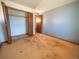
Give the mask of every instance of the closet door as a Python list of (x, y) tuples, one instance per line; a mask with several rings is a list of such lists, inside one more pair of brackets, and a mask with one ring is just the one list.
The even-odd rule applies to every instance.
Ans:
[(26, 35), (28, 32), (28, 20), (26, 16), (26, 12), (22, 11), (12, 8), (8, 8), (9, 16), (10, 25), (11, 33), (12, 38), (13, 37), (17, 36)]
[(11, 34), (10, 30), (9, 21), (8, 9), (6, 5), (4, 5), (6, 4), (2, 2), (2, 4), (1, 2), (3, 10), (4, 18), (4, 27), (5, 35), (5, 39), (6, 39), (8, 43), (12, 43)]
[(28, 19), (28, 34), (29, 36), (33, 36), (33, 13), (28, 13), (30, 12), (27, 13)]

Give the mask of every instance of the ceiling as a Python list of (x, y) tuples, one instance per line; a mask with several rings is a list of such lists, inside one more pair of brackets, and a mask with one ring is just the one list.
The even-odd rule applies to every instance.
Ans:
[(36, 11), (40, 12), (38, 13), (43, 13), (52, 9), (54, 9), (62, 6), (76, 1), (78, 0), (44, 0), (37, 6)]
[(22, 5), (27, 6), (33, 8), (33, 9), (37, 7), (38, 5), (42, 0), (10, 0), (10, 1), (21, 4)]
[(71, 3), (76, 1), (78, 0), (8, 0), (16, 3), (26, 6), (27, 6), (31, 8), (35, 9), (35, 11), (39, 13), (43, 13), (52, 9), (54, 9), (61, 6)]

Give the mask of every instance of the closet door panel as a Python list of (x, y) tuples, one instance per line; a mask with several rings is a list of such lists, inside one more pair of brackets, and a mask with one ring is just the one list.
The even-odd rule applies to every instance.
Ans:
[(15, 9), (9, 8), (8, 7), (9, 16), (10, 26), (11, 32), (11, 36), (15, 36), (27, 34), (28, 32), (28, 18), (27, 20), (25, 13), (27, 12), (20, 11)]
[[(22, 34), (25, 34), (28, 33), (28, 25), (26, 26), (26, 19), (22, 17), (16, 17), (16, 16), (9, 16), (9, 19), (10, 19), (11, 36), (22, 35)], [(27, 27), (27, 28), (26, 27)], [(27, 31), (26, 30), (27, 30)]]

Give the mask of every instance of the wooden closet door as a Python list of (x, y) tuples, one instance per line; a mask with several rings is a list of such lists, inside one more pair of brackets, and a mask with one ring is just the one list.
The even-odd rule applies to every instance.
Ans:
[(5, 38), (10, 45), (12, 42), (11, 34), (9, 21), (8, 9), (6, 5), (4, 5), (6, 4), (2, 2), (2, 4), (1, 2), (3, 10), (4, 18), (4, 28), (5, 34)]
[(29, 36), (33, 36), (33, 13), (28, 13), (30, 12), (27, 13), (28, 19), (28, 34)]

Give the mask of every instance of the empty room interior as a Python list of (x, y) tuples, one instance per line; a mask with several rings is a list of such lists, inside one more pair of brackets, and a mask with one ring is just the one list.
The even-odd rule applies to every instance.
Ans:
[(79, 59), (79, 0), (0, 0), (0, 59)]

